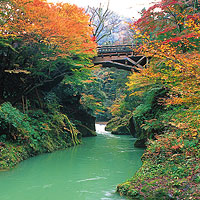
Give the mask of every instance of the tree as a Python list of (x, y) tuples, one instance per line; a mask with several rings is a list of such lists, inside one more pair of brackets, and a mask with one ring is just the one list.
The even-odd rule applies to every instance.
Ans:
[(100, 4), (98, 8), (88, 6), (87, 10), (86, 11), (90, 16), (91, 27), (93, 27), (93, 35), (96, 40), (98, 44), (102, 44), (102, 40), (105, 38), (107, 38), (111, 35), (113, 30), (119, 25), (121, 21), (119, 16), (109, 9), (109, 0), (106, 8), (105, 10), (101, 3)]
[[(13, 0), (9, 1), (1, 1), (1, 24), (2, 24), (0, 36), (1, 54), (1, 69), (0, 76), (1, 78), (0, 99), (17, 99), (27, 95), (37, 89), (48, 86), (50, 88), (61, 81), (66, 75), (73, 74), (72, 70), (80, 70), (87, 65), (90, 65), (90, 60), (95, 54), (96, 43), (91, 39), (92, 29), (89, 25), (89, 17), (85, 15), (84, 10), (74, 5), (58, 3), (60, 4), (50, 4), (42, 0), (33, 0), (35, 1), (23, 0), (18, 1)], [(16, 82), (16, 87), (18, 84), (18, 92), (14, 92), (11, 83), (15, 80)]]

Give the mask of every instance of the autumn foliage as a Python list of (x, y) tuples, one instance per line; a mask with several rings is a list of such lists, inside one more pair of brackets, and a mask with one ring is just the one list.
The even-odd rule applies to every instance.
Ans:
[(76, 5), (72, 5), (67, 3), (57, 3), (59, 4), (48, 3), (44, 0), (35, 0), (31, 1), (27, 0), (13, 0), (9, 2), (2, 2), (1, 11), (3, 18), (3, 25), (1, 28), (1, 34), (0, 36), (4, 38), (9, 37), (21, 37), (28, 42), (36, 42), (43, 43), (50, 46), (52, 48), (58, 48), (64, 52), (69, 53), (70, 51), (74, 51), (78, 53), (94, 54), (93, 51), (96, 45), (92, 40), (91, 36), (93, 31), (89, 25), (89, 16), (87, 16), (82, 8), (78, 8)]
[[(200, 15), (195, 7), (191, 2), (185, 3), (181, 1), (164, 0), (157, 4), (156, 4), (143, 13), (142, 18), (133, 24), (133, 28), (136, 28), (138, 34), (135, 37), (143, 42), (141, 51), (147, 56), (154, 58), (149, 66), (138, 75), (133, 75), (129, 82), (130, 87), (134, 87), (135, 83), (137, 86), (137, 81), (141, 82), (146, 85), (150, 84), (161, 83), (170, 90), (169, 97), (166, 101), (167, 104), (199, 103), (200, 95), (200, 89), (197, 83), (200, 82), (200, 71), (199, 67), (200, 61), (199, 49), (200, 31)], [(136, 81), (131, 81), (137, 76)]]
[[(1, 57), (2, 63), (0, 74), (0, 84), (2, 85), (0, 89), (0, 99), (4, 99), (3, 93), (7, 92), (9, 89), (9, 95), (14, 97), (15, 91), (11, 91), (12, 87), (8, 88), (13, 81), (18, 82), (13, 84), (20, 86), (21, 90), (17, 92), (17, 96), (27, 95), (29, 93), (34, 89), (51, 82), (52, 84), (56, 84), (65, 78), (71, 72), (71, 76), (76, 71), (81, 71), (81, 70), (91, 66), (91, 59), (96, 53), (96, 44), (92, 38), (92, 28), (90, 27), (89, 16), (85, 14), (84, 9), (78, 7), (67, 3), (56, 3), (58, 4), (49, 3), (44, 0), (35, 0), (31, 1), (27, 0), (19, 0), (3, 1), (1, 0), (1, 20), (0, 37)], [(11, 74), (18, 74), (21, 76), (15, 76), (14, 80)], [(8, 83), (7, 83), (3, 80), (8, 80)], [(23, 81), (20, 80), (23, 76)]]

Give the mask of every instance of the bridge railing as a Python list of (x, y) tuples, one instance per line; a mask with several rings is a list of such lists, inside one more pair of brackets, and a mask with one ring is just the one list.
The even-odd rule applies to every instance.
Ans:
[(133, 52), (134, 47), (136, 47), (136, 45), (116, 45), (114, 46), (98, 46), (97, 49), (98, 54), (104, 54), (119, 53), (129, 53)]

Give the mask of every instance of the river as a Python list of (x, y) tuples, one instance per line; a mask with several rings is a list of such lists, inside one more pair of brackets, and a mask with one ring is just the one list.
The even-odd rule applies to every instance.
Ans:
[(83, 144), (64, 150), (48, 154), (44, 154), (34, 157), (22, 162), (10, 171), (0, 172), (0, 200), (114, 200), (120, 200), (125, 198), (115, 193), (116, 185), (123, 182), (132, 176), (141, 165), (140, 157), (142, 156), (144, 150), (133, 147), (134, 138), (130, 136), (118, 136), (112, 135), (108, 132), (104, 131), (104, 125), (97, 124), (96, 126), (98, 137), (83, 138)]

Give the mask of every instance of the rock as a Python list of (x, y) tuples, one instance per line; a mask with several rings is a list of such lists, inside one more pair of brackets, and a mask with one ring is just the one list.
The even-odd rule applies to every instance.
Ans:
[(140, 125), (138, 124), (133, 116), (131, 116), (129, 120), (129, 127), (130, 133), (134, 138), (135, 136), (135, 138), (141, 134), (141, 132)]
[(116, 118), (112, 118), (111, 121), (110, 119), (106, 125), (105, 130), (108, 131), (112, 131), (115, 127), (120, 125), (120, 118), (118, 117), (114, 117)]
[(73, 116), (72, 116), (75, 121), (76, 122), (74, 122), (77, 128), (80, 132), (83, 138), (84, 137), (95, 136), (97, 135), (95, 131), (95, 120), (96, 118), (90, 114), (87, 110), (83, 109), (82, 110), (80, 106), (78, 111), (77, 109), (77, 113), (76, 111)]
[(130, 135), (129, 117), (129, 115), (127, 115), (122, 118), (118, 117), (116, 117), (110, 120), (107, 124), (105, 130), (107, 131), (111, 131), (112, 134), (121, 135)]
[(122, 125), (117, 127), (111, 131), (111, 134), (120, 135), (130, 135), (130, 131), (128, 127), (126, 125), (124, 126)]
[(146, 146), (146, 143), (147, 139), (145, 138), (141, 138), (143, 139), (137, 139), (134, 144), (134, 147), (143, 148), (147, 147)]
[(82, 136), (83, 137), (97, 136), (97, 133), (93, 130), (92, 130), (86, 126), (82, 124), (78, 123), (76, 123), (76, 128), (78, 129)]
[(82, 95), (75, 90), (74, 90), (73, 86), (68, 84), (68, 85), (62, 84), (64, 85), (61, 85), (57, 88), (54, 91), (60, 100), (59, 104), (63, 107), (61, 107), (61, 112), (67, 115), (71, 121), (72, 121), (83, 137), (95, 136), (96, 135), (95, 130), (95, 122), (96, 118), (91, 114), (92, 112), (90, 109), (83, 106), (80, 101)]

